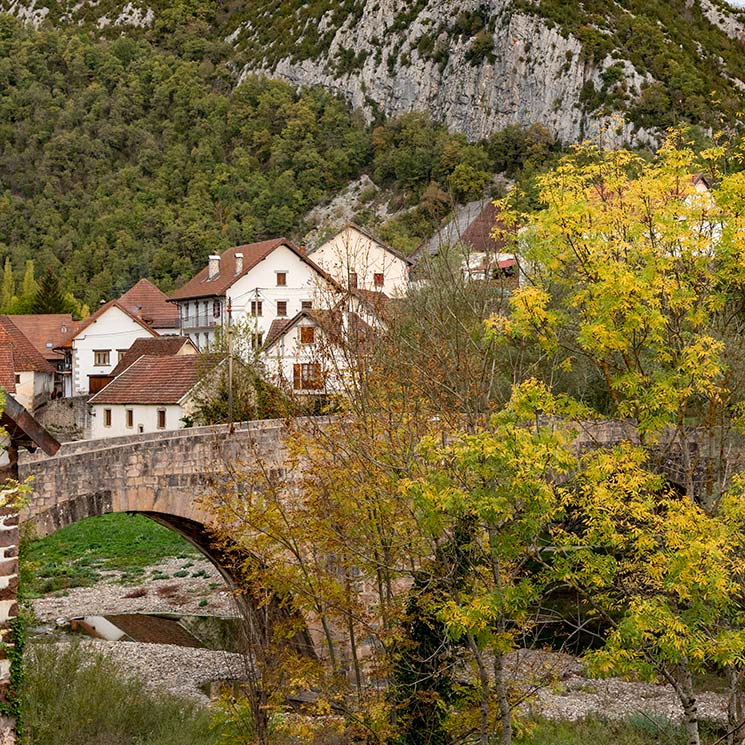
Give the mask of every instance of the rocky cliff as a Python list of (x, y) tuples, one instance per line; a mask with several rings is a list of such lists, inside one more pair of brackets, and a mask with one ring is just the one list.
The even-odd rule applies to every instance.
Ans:
[[(280, 77), (300, 86), (325, 86), (362, 110), (369, 119), (414, 110), (428, 110), (434, 118), (476, 140), (510, 124), (543, 123), (566, 143), (588, 137), (612, 143), (655, 139), (661, 129), (682, 120), (712, 128), (735, 117), (745, 97), (745, 14), (719, 0), (588, 0), (579, 4), (558, 0), (311, 0), (260, 0), (250, 3), (184, 3), (194, 17), (207, 20), (212, 33), (229, 43), (238, 80), (254, 72)], [(82, 24), (104, 33), (149, 32), (165, 13), (173, 23), (173, 6), (161, 1), (80, 0), (76, 3), (42, 3), (37, 0), (0, 0), (0, 7), (36, 24)]]

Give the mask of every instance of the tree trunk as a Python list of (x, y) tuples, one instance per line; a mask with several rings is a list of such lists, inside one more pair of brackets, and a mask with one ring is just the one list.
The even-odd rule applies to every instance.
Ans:
[(740, 689), (740, 673), (734, 665), (727, 668), (727, 675), (729, 688), (728, 709), (728, 721), (726, 745), (743, 745), (745, 742), (745, 718), (743, 715), (743, 706), (742, 693)]
[(490, 683), (483, 658), (483, 654), (472, 635), (468, 635), (468, 640), (469, 646), (474, 656), (477, 666), (481, 691), (480, 692), (480, 741), (481, 745), (489, 745), (489, 713)]
[(501, 734), (500, 741), (501, 745), (511, 745), (511, 715), (509, 703), (506, 690), (504, 666), (504, 655), (500, 652), (496, 652), (494, 662), (495, 685), (498, 703), (501, 719)]
[(688, 745), (701, 745), (699, 733), (697, 703), (693, 689), (692, 678), (689, 670), (681, 667), (678, 671), (677, 679), (678, 685), (676, 689), (684, 711), (684, 716)]

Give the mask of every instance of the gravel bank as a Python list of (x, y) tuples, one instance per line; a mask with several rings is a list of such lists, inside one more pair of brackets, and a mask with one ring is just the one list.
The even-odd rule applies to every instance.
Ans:
[[(171, 559), (149, 569), (147, 580), (138, 585), (118, 584), (119, 574), (113, 571), (94, 587), (70, 589), (65, 595), (49, 596), (32, 601), (35, 614), (42, 623), (52, 626), (61, 620), (84, 615), (145, 612), (158, 612), (229, 617), (236, 615), (232, 594), (214, 567), (207, 561)], [(535, 685), (536, 693), (523, 707), (526, 711), (553, 719), (574, 720), (593, 715), (615, 718), (638, 714), (680, 721), (682, 714), (672, 687), (625, 681), (617, 678), (597, 680), (586, 677), (581, 662), (570, 655), (528, 650), (522, 650), (509, 657), (508, 664), (514, 681), (525, 690)], [(236, 654), (168, 645), (127, 642), (111, 642), (82, 638), (82, 643), (92, 649), (105, 651), (121, 664), (122, 668), (143, 678), (149, 687), (168, 691), (207, 704), (208, 699), (198, 686), (210, 681), (240, 678), (243, 670), (243, 658)], [(707, 692), (699, 695), (699, 711), (702, 718), (720, 722), (726, 721), (726, 700), (722, 694)]]

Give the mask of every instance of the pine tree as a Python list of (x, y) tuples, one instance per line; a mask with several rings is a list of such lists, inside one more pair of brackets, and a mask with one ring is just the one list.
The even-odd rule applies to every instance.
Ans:
[(4, 313), (10, 312), (13, 302), (15, 291), (15, 286), (12, 263), (9, 255), (5, 261), (2, 284), (0, 292), (0, 310)]
[(52, 314), (68, 312), (68, 305), (60, 288), (56, 274), (50, 268), (42, 277), (32, 303), (32, 312), (36, 314)]
[(22, 295), (24, 299), (32, 300), (38, 291), (39, 285), (35, 278), (35, 268), (33, 260), (29, 259), (26, 262), (22, 286)]

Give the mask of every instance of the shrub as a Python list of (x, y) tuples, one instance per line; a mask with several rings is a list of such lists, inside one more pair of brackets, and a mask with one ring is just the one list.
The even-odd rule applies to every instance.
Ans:
[(22, 709), (22, 718), (28, 739), (34, 745), (166, 745), (213, 745), (219, 741), (219, 733), (211, 729), (209, 713), (195, 704), (170, 695), (147, 692), (140, 679), (125, 675), (114, 661), (102, 654), (88, 651), (78, 644), (73, 644), (61, 651), (58, 645), (38, 644), (28, 649), (26, 660), (26, 673)]

